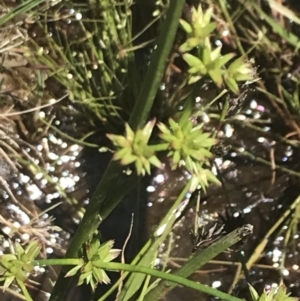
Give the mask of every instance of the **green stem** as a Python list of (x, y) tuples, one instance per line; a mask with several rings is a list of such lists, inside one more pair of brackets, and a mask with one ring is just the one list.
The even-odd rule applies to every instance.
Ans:
[(152, 55), (151, 62), (139, 93), (137, 102), (130, 117), (129, 124), (134, 131), (138, 126), (145, 123), (153, 104), (154, 99), (156, 95), (165, 71), (168, 58), (173, 45), (179, 22), (178, 22), (182, 12), (183, 6), (185, 2), (184, 0), (171, 0), (169, 6), (164, 23), (162, 27), (161, 33), (157, 41), (157, 46)]
[(260, 157), (254, 155), (247, 151), (239, 151), (239, 149), (235, 148), (233, 148), (237, 153), (241, 155), (249, 158), (256, 161), (257, 162), (270, 166), (272, 168), (271, 171), (276, 170), (280, 170), (294, 176), (300, 177), (300, 173), (296, 171), (289, 169), (280, 165), (278, 165), (274, 164), (274, 166), (271, 164), (273, 163)]
[[(240, 299), (205, 285), (189, 280), (184, 277), (176, 275), (163, 272), (157, 270), (142, 266), (136, 265), (125, 264), (113, 262), (108, 263), (97, 263), (97, 267), (107, 270), (112, 271), (119, 271), (123, 270), (124, 271), (143, 274), (152, 276), (160, 279), (164, 279), (166, 281), (171, 285), (175, 286), (177, 284), (197, 290), (219, 298), (223, 300), (230, 301), (243, 301)], [(65, 264), (65, 259), (50, 259), (48, 260), (38, 260), (39, 264), (56, 265), (60, 265)], [(72, 262), (74, 259), (71, 259)]]
[(235, 27), (232, 21), (232, 19), (229, 12), (228, 13), (227, 7), (228, 3), (224, 1), (220, 0), (219, 1), (220, 8), (222, 9), (222, 10), (229, 25), (230, 29), (230, 30), (236, 38), (235, 41), (239, 50), (242, 55), (245, 55), (245, 52), (241, 43), (241, 41), (239, 37)]
[(35, 259), (34, 264), (40, 266), (45, 265), (50, 266), (54, 265), (63, 266), (67, 265), (68, 266), (75, 266), (81, 264), (83, 261), (83, 259), (79, 258), (64, 258), (60, 259), (54, 258), (56, 259), (42, 259), (36, 260)]
[(82, 138), (79, 140), (72, 137), (62, 131), (61, 131), (50, 123), (45, 120), (41, 118), (39, 118), (39, 122), (40, 121), (49, 127), (55, 132), (57, 133), (62, 137), (69, 140), (70, 141), (80, 145), (80, 146), (84, 146), (94, 148), (100, 148), (100, 145), (86, 142), (84, 140), (93, 134), (95, 133), (90, 133), (83, 138)]
[[(91, 236), (101, 223), (112, 211), (117, 205), (125, 194), (135, 187), (139, 179), (135, 174), (128, 176), (123, 173), (123, 167), (117, 162), (111, 161), (96, 190), (92, 198), (84, 216), (72, 240), (66, 253), (66, 257), (73, 258), (78, 256), (78, 252), (83, 243)], [(181, 14), (185, 0), (172, 0), (170, 3), (161, 33), (158, 39), (157, 46), (152, 56), (150, 64), (134, 108), (129, 121), (131, 128), (135, 129), (145, 123), (162, 79), (168, 57), (172, 47)], [(49, 301), (59, 301), (63, 300), (66, 293), (66, 288), (69, 282), (64, 276), (66, 271), (62, 271), (59, 276), (54, 287)]]
[[(118, 263), (104, 263), (100, 265), (103, 269), (112, 270), (121, 270), (149, 275), (158, 278), (163, 279), (174, 286), (177, 284), (197, 290), (219, 298), (222, 300), (231, 301), (242, 301), (242, 299), (237, 298), (210, 287), (187, 279), (183, 277), (148, 268), (149, 267), (131, 265)], [(151, 299), (154, 300), (159, 300), (157, 299)]]
[(33, 300), (30, 295), (24, 283), (24, 282), (21, 281), (17, 279), (17, 282), (23, 293), (23, 294), (27, 301), (33, 301)]
[[(174, 214), (190, 189), (192, 182), (191, 178), (181, 192), (177, 199), (157, 227), (152, 236), (132, 262), (131, 264), (137, 264), (143, 266), (150, 266), (153, 262), (156, 257), (157, 251), (160, 245), (164, 242), (166, 238), (169, 234), (176, 220), (176, 214)], [(144, 281), (144, 276), (139, 276), (131, 274), (129, 278), (126, 282), (120, 295), (120, 300), (130, 300), (135, 293), (139, 290), (142, 285)], [(162, 226), (164, 229), (163, 233), (161, 233)], [(124, 277), (127, 275), (124, 273)], [(104, 298), (100, 300), (105, 300)]]
[[(156, 288), (152, 290), (146, 295), (145, 300), (157, 300), (159, 299), (178, 284), (180, 284), (220, 298), (224, 300), (235, 301), (240, 300), (210, 287), (185, 279), (217, 255), (248, 236), (252, 233), (252, 225), (245, 225), (235, 230), (219, 240), (197, 255), (192, 256), (187, 263), (173, 274), (171, 274), (159, 271), (140, 265), (116, 263), (117, 262), (101, 263), (97, 262), (97, 267), (107, 270), (116, 271), (123, 270), (127, 272), (134, 272), (152, 276), (163, 279)], [(69, 259), (41, 259), (33, 262), (37, 265), (77, 265), (82, 264), (83, 259), (75, 258)]]

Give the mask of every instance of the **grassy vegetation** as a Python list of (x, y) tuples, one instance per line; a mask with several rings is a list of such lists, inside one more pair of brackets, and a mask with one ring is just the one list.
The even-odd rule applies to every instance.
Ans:
[[(58, 259), (47, 259), (46, 249), (53, 234), (59, 231), (55, 221), (44, 214), (61, 204), (54, 205), (44, 211), (35, 204), (28, 208), (28, 185), (22, 183), (23, 199), (12, 189), (14, 182), (6, 173), (0, 175), (1, 186), (10, 203), (17, 205), (27, 214), (30, 221), (17, 227), (10, 218), (0, 215), (1, 223), (12, 230), (10, 234), (2, 233), (13, 249), (1, 257), (0, 278), (7, 293), (31, 300), (29, 275), (38, 265), (61, 266), (61, 271), (51, 292), (50, 300), (65, 300), (71, 281), (79, 274), (79, 284), (87, 283), (95, 291), (98, 284), (105, 285), (110, 281), (105, 271), (122, 271), (119, 280), (98, 300), (105, 300), (117, 291), (118, 300), (159, 300), (179, 284), (225, 300), (241, 300), (232, 293), (228, 294), (205, 285), (186, 279), (214, 258), (251, 234), (253, 226), (246, 224), (225, 230), (213, 227), (206, 231), (195, 226), (196, 244), (205, 241), (207, 248), (186, 258), (182, 267), (172, 272), (168, 270), (168, 255), (164, 271), (158, 271), (153, 267), (160, 247), (174, 231), (183, 201), (200, 186), (203, 193), (225, 182), (211, 171), (216, 157), (227, 158), (224, 144), (241, 159), (267, 166), (271, 174), (270, 182), (274, 185), (277, 176), (283, 174), (299, 184), (299, 165), (296, 160), (300, 145), (299, 58), (299, 16), (292, 2), (285, 6), (279, 1), (230, 1), (214, 0), (191, 4), (181, 0), (136, 2), (102, 0), (83, 2), (64, 2), (26, 1), (19, 5), (1, 4), (3, 13), (0, 19), (2, 42), (0, 46), (2, 65), (0, 109), (0, 157), (2, 165), (17, 175), (15, 181), (20, 181), (20, 175), (38, 187), (43, 195), (58, 194), (80, 222), (74, 235)], [(170, 162), (171, 169), (184, 171), (188, 176), (184, 188), (131, 263), (110, 262), (122, 251), (113, 248), (113, 243), (99, 241), (98, 227), (146, 174), (153, 176), (155, 168), (162, 169), (166, 161)], [(111, 149), (114, 155), (86, 208), (80, 206), (79, 201), (56, 178), (70, 166), (52, 158), (55, 151), (72, 156), (71, 142), (81, 148)], [(237, 270), (231, 288), (244, 278), (266, 252), (268, 244), (286, 225), (288, 230), (284, 233), (284, 252), (290, 248), (291, 238), (297, 235), (299, 219), (299, 194), (283, 204), (276, 221), (269, 225), (267, 231), (259, 236), (245, 260)], [(242, 137), (226, 139), (225, 126), (251, 129), (254, 136), (263, 134), (270, 143), (263, 151), (249, 146)], [(278, 289), (260, 295), (250, 286), (252, 300), (285, 300), (289, 298), (283, 285)], [(248, 95), (253, 94), (266, 104), (258, 118), (244, 110)], [(53, 134), (70, 143), (65, 151), (57, 147), (50, 150), (46, 145)], [(281, 148), (294, 151), (296, 163), (286, 165), (280, 160)], [(31, 239), (23, 246), (12, 241), (29, 232)], [(272, 118), (265, 117), (266, 108), (271, 112)], [(281, 263), (281, 272), (285, 265), (285, 254)], [(279, 131), (276, 126), (279, 122), (283, 125)], [(89, 140), (98, 135), (101, 139)], [(42, 229), (39, 222), (47, 226)]]

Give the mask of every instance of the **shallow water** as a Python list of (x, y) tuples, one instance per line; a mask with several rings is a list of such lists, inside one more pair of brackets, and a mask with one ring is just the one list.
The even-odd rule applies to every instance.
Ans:
[[(270, 166), (255, 161), (255, 156), (245, 157), (237, 151), (247, 151), (268, 161), (272, 155), (277, 164), (297, 171), (299, 165), (295, 164), (298, 153), (294, 148), (279, 141), (273, 134), (279, 133), (270, 129), (276, 126), (276, 113), (263, 101), (259, 101), (257, 94), (255, 99), (248, 96), (238, 117), (240, 119), (249, 118), (249, 122), (268, 120), (268, 126), (256, 124), (261, 127), (262, 132), (258, 132), (239, 124), (235, 121), (224, 125), (219, 136), (226, 137), (225, 143), (233, 148), (225, 156), (214, 159), (222, 175), (224, 187), (210, 186), (206, 194), (202, 193), (199, 216), (202, 221), (218, 221), (218, 214), (224, 214), (228, 206), (234, 216), (243, 211), (244, 222), (254, 225), (254, 232), (242, 249), (246, 261), (270, 229), (285, 213), (299, 195), (299, 178), (280, 171), (273, 171)], [(243, 298), (248, 297), (247, 282), (259, 290), (265, 288), (277, 286), (281, 279), (295, 296), (300, 296), (299, 265), (299, 258), (298, 254), (300, 245), (299, 234), (295, 233), (286, 244), (285, 240), (288, 234), (288, 226), (292, 213), (290, 214), (269, 238), (266, 248), (249, 272), (247, 280), (243, 275), (235, 284), (234, 293)], [(186, 177), (167, 169), (154, 178), (149, 195), (150, 201), (150, 207), (148, 211), (148, 227), (152, 228), (158, 222), (161, 212), (166, 212), (186, 182)], [(222, 254), (189, 278), (228, 292), (233, 283), (240, 257), (239, 252)], [(168, 266), (174, 268), (179, 267), (190, 254), (192, 248), (189, 233), (194, 226), (196, 216), (195, 207), (188, 210), (174, 229), (172, 237), (173, 241)], [(215, 299), (183, 288), (178, 288), (168, 294), (165, 300), (205, 300)], [(166, 246), (160, 255), (160, 262), (164, 263), (164, 254), (169, 242), (166, 242)], [(154, 179), (163, 179), (160, 184)], [(286, 130), (281, 126), (282, 134)]]
[[(246, 261), (276, 221), (282, 217), (299, 194), (299, 174), (292, 175), (289, 171), (278, 170), (273, 171), (271, 166), (256, 161), (256, 156), (268, 162), (273, 161), (280, 165), (297, 173), (299, 169), (299, 152), (296, 146), (284, 142), (279, 136), (284, 136), (290, 133), (290, 129), (265, 97), (256, 91), (247, 91), (238, 106), (233, 108), (230, 120), (220, 128), (219, 137), (230, 150), (216, 157), (215, 161), (221, 173), (225, 188), (212, 185), (206, 194), (202, 194), (200, 212), (196, 214), (194, 204), (186, 211), (174, 228), (170, 253), (167, 266), (175, 270), (191, 255), (192, 246), (189, 233), (193, 226), (197, 215), (203, 220), (213, 222), (230, 206), (232, 213), (244, 212), (244, 222), (254, 225), (254, 232), (242, 249)], [(70, 239), (74, 233), (86, 206), (111, 157), (110, 153), (100, 153), (97, 148), (83, 147), (62, 137), (51, 129), (40, 136), (31, 135), (38, 128), (43, 126), (33, 121), (32, 114), (21, 118), (22, 122), (0, 119), (1, 140), (7, 144), (0, 145), (4, 150), (22, 154), (22, 158), (34, 163), (30, 167), (25, 163), (18, 165), (16, 160), (11, 164), (1, 155), (0, 160), (1, 194), (0, 213), (8, 223), (1, 225), (1, 231), (6, 235), (1, 241), (0, 252), (9, 252), (9, 243), (7, 237), (25, 242), (30, 239), (24, 229), (35, 229), (32, 234), (44, 239), (44, 250), (48, 257), (62, 257)], [(135, 215), (134, 223), (138, 225), (127, 250), (126, 259), (130, 261), (171, 206), (186, 183), (188, 175), (182, 170), (172, 171), (168, 163), (168, 159), (164, 158), (165, 166), (163, 170), (155, 172), (153, 177), (144, 181), (139, 187), (126, 197), (100, 228), (105, 239), (115, 239), (117, 247), (121, 248), (128, 234), (133, 211)], [(294, 296), (300, 296), (299, 268), (300, 264), (299, 250), (300, 246), (298, 224), (288, 243), (284, 242), (290, 230), (288, 216), (268, 240), (266, 249), (250, 270), (248, 279), (241, 277), (234, 289), (234, 293), (241, 297), (248, 297), (247, 281), (260, 290), (277, 285), (282, 280)], [(228, 292), (234, 280), (240, 258), (239, 253), (223, 253), (190, 278)], [(48, 122), (54, 116), (53, 124), (65, 133), (76, 138), (82, 132), (87, 133), (86, 120), (78, 119), (76, 108), (67, 100), (52, 108), (40, 112)], [(32, 289), (34, 300), (46, 300), (52, 288), (50, 281), (56, 279), (57, 269), (37, 271), (36, 281), (42, 283), (42, 289)], [(182, 288), (178, 288), (168, 294), (165, 300), (209, 300), (214, 298)], [(216, 91), (201, 91), (194, 109), (200, 111), (202, 106), (214, 96)], [(73, 288), (69, 300), (85, 300), (90, 292), (85, 288)], [(47, 82), (47, 89), (59, 97), (64, 91), (51, 77)], [(74, 26), (64, 19), (59, 25), (68, 30), (70, 38), (78, 39)], [(88, 141), (103, 146), (103, 131), (100, 130)], [(168, 240), (161, 248), (157, 261), (159, 266), (164, 263)], [(217, 125), (200, 112), (197, 120), (207, 121), (207, 130)], [(31, 34), (43, 45), (43, 40), (36, 28), (31, 28)], [(9, 294), (0, 292), (0, 300), (17, 300)], [(49, 212), (39, 216), (45, 209), (63, 202)], [(42, 166), (47, 174), (32, 169)], [(38, 221), (31, 227), (30, 222), (35, 216)], [(161, 112), (157, 112), (162, 119), (168, 118)], [(48, 221), (49, 216), (55, 216), (55, 221)], [(244, 124), (257, 126), (256, 130)], [(167, 85), (162, 85), (161, 89), (163, 93)], [(52, 226), (61, 227), (61, 232)], [(166, 103), (164, 109), (169, 113)], [(191, 195), (187, 194), (185, 203)], [(45, 226), (49, 222), (49, 228)]]

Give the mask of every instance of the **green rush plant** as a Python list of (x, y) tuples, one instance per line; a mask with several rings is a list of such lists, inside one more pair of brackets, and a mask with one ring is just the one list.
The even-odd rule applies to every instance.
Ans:
[(173, 287), (178, 284), (222, 298), (229, 301), (242, 301), (239, 299), (231, 296), (217, 290), (186, 279), (186, 276), (194, 271), (219, 253), (225, 250), (236, 243), (244, 237), (252, 233), (252, 225), (246, 225), (237, 229), (212, 245), (203, 253), (198, 255), (191, 259), (187, 265), (177, 273), (173, 274), (158, 271), (144, 266), (112, 262), (119, 254), (121, 250), (113, 249), (114, 242), (110, 240), (102, 244), (95, 235), (90, 241), (86, 242), (81, 250), (81, 258), (47, 259), (38, 259), (37, 257), (41, 248), (40, 243), (35, 240), (30, 243), (25, 250), (19, 243), (13, 244), (15, 254), (5, 254), (1, 256), (0, 267), (0, 280), (4, 282), (4, 288), (7, 288), (15, 281), (22, 290), (27, 301), (32, 301), (26, 286), (27, 281), (35, 266), (56, 265), (65, 266), (63, 265), (73, 266), (64, 277), (71, 277), (79, 273), (78, 286), (84, 283), (89, 284), (94, 291), (99, 283), (109, 284), (110, 280), (105, 271), (125, 271), (144, 274), (159, 278), (171, 283)]
[[(210, 160), (213, 156), (210, 148), (217, 144), (214, 133), (205, 132), (204, 124), (193, 121), (190, 107), (185, 107), (178, 118), (169, 118), (168, 122), (156, 122), (156, 118), (149, 121), (149, 115), (167, 67), (167, 62), (170, 56), (179, 23), (187, 35), (186, 41), (179, 47), (179, 51), (188, 67), (185, 82), (188, 86), (213, 82), (217, 88), (227, 87), (232, 93), (239, 94), (240, 84), (253, 81), (253, 70), (244, 57), (235, 59), (235, 54), (221, 55), (222, 47), (213, 47), (211, 35), (216, 28), (215, 22), (211, 21), (213, 11), (211, 7), (204, 12), (201, 6), (192, 9), (191, 21), (180, 19), (185, 0), (170, 0), (166, 14), (150, 60), (149, 66), (134, 100), (134, 106), (129, 119), (125, 126), (125, 134), (106, 134), (115, 147), (114, 155), (97, 188), (91, 199), (83, 217), (63, 259), (39, 259), (40, 245), (34, 240), (25, 249), (19, 244), (15, 244), (14, 249), (15, 254), (2, 254), (0, 264), (0, 280), (4, 282), (4, 288), (8, 289), (15, 282), (21, 289), (27, 301), (32, 300), (26, 287), (26, 283), (35, 266), (48, 265), (58, 265), (63, 267), (55, 285), (49, 301), (59, 301), (64, 300), (66, 288), (71, 277), (79, 275), (78, 285), (89, 284), (94, 291), (99, 283), (108, 284), (110, 280), (106, 271), (124, 271), (125, 288), (121, 293), (121, 299), (127, 301), (137, 292), (147, 275), (162, 279), (157, 287), (145, 295), (146, 300), (157, 300), (176, 285), (183, 285), (228, 301), (241, 301), (240, 299), (186, 278), (211, 259), (239, 241), (252, 230), (251, 225), (239, 228), (208, 247), (204, 252), (191, 257), (185, 266), (174, 274), (159, 271), (152, 268), (152, 263), (159, 246), (170, 232), (175, 222), (174, 214), (187, 192), (192, 190), (200, 184), (204, 191), (210, 183), (220, 183), (210, 168)], [(130, 1), (125, 1), (114, 7), (110, 1), (91, 1), (91, 7), (95, 8), (100, 5), (102, 22), (92, 22), (87, 27), (83, 19), (79, 22), (82, 27), (82, 44), (87, 43), (88, 47), (80, 53), (75, 53), (69, 43), (67, 51), (50, 37), (47, 44), (66, 66), (60, 66), (54, 58), (32, 41), (36, 48), (33, 53), (29, 48), (26, 54), (29, 60), (50, 67), (53, 76), (69, 90), (70, 100), (89, 108), (104, 125), (110, 117), (120, 120), (121, 102), (116, 103), (115, 99), (122, 99), (126, 86), (135, 85), (127, 81), (134, 58), (132, 54), (126, 56), (125, 47), (132, 44), (131, 27)], [(114, 210), (125, 194), (135, 187), (142, 175), (151, 175), (151, 167), (162, 168), (162, 163), (159, 158), (161, 153), (165, 153), (170, 160), (173, 169), (185, 168), (192, 177), (149, 240), (131, 264), (112, 262), (119, 254), (121, 250), (113, 249), (113, 241), (102, 243), (95, 237), (95, 232), (101, 223)], [(124, 173), (125, 168), (131, 168), (134, 172), (129, 176)], [(41, 1), (28, 1), (34, 8)], [(186, 99), (186, 104), (193, 93), (191, 88)], [(19, 10), (14, 10), (7, 18), (11, 18)], [(22, 12), (27, 12), (30, 8), (26, 9), (21, 5)], [(155, 128), (159, 134), (154, 138)], [(107, 17), (107, 22), (102, 21)]]
[[(226, 69), (226, 64), (235, 57), (235, 53), (230, 53), (223, 56), (221, 54), (222, 45), (216, 48), (213, 48), (209, 36), (217, 25), (211, 21), (212, 9), (208, 9), (204, 14), (200, 4), (197, 9), (192, 7), (192, 13), (191, 24), (183, 20), (180, 21), (183, 29), (188, 35), (188, 39), (181, 45), (179, 49), (183, 54), (183, 58), (189, 66), (188, 72), (190, 76), (188, 80), (188, 84), (192, 84), (208, 76), (218, 87), (224, 86), (224, 82), (233, 93), (238, 94), (239, 90), (238, 82), (242, 82), (253, 81), (254, 77), (254, 70), (248, 62), (244, 62), (244, 58), (239, 58), (234, 61)], [(197, 55), (189, 53), (189, 51), (193, 50), (196, 49)]]
[[(185, 266), (173, 274), (165, 272), (161, 272), (144, 266), (113, 262), (113, 261), (119, 254), (121, 250), (113, 249), (114, 242), (110, 240), (102, 244), (96, 236), (83, 245), (81, 258), (47, 259), (37, 259), (41, 247), (37, 241), (32, 241), (25, 249), (18, 243), (13, 244), (15, 254), (6, 254), (2, 255), (0, 263), (0, 278), (3, 282), (6, 289), (15, 281), (22, 290), (27, 301), (32, 301), (26, 287), (26, 282), (29, 276), (33, 271), (35, 266), (56, 265), (68, 265), (73, 266), (64, 277), (71, 277), (79, 273), (78, 286), (84, 283), (89, 284), (94, 291), (99, 283), (109, 284), (110, 280), (105, 271), (127, 271), (133, 273), (145, 274), (151, 276), (159, 278), (163, 281), (152, 291), (147, 295), (145, 300), (156, 300), (163, 295), (173, 287), (179, 284), (220, 298), (229, 301), (242, 301), (240, 299), (204, 285), (186, 279), (187, 276), (207, 262), (212, 258), (252, 233), (253, 227), (249, 224), (235, 230), (210, 246), (204, 252), (191, 257)], [(293, 301), (297, 299), (290, 296), (286, 293), (286, 289), (281, 285), (278, 289), (273, 289), (268, 292), (266, 291), (260, 296), (252, 286), (250, 286), (250, 292), (252, 297), (252, 301)]]
[(118, 148), (114, 156), (113, 160), (119, 160), (121, 164), (125, 166), (134, 163), (137, 174), (151, 174), (150, 166), (153, 165), (159, 168), (163, 165), (156, 155), (155, 151), (167, 151), (167, 156), (171, 157), (172, 167), (175, 169), (184, 165), (187, 169), (198, 181), (195, 186), (200, 184), (204, 190), (208, 186), (208, 181), (216, 183), (220, 183), (209, 169), (205, 169), (201, 167), (203, 163), (209, 163), (208, 159), (212, 157), (212, 153), (208, 150), (216, 143), (216, 139), (210, 138), (210, 134), (202, 132), (203, 123), (195, 126), (191, 120), (182, 121), (178, 123), (171, 118), (168, 125), (161, 123), (157, 124), (160, 131), (159, 135), (163, 143), (154, 145), (147, 145), (155, 124), (155, 120), (148, 122), (143, 129), (138, 129), (135, 134), (127, 123), (125, 136), (113, 135), (108, 135), (108, 137)]

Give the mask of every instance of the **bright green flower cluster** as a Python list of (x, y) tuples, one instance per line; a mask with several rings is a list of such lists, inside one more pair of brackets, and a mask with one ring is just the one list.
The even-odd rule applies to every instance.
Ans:
[(209, 133), (203, 133), (202, 130), (203, 125), (201, 124), (194, 127), (192, 121), (188, 120), (182, 125), (176, 122), (172, 119), (169, 119), (169, 127), (162, 123), (161, 122), (158, 126), (161, 132), (160, 136), (165, 142), (169, 143), (170, 149), (168, 156), (172, 156), (172, 162), (174, 169), (181, 165), (186, 165), (189, 170), (193, 170), (193, 162), (204, 162), (208, 160), (212, 155), (208, 148), (215, 144), (216, 140), (210, 137)]
[[(198, 9), (193, 8), (192, 13), (191, 24), (181, 19), (180, 23), (188, 35), (187, 41), (181, 45), (179, 49), (183, 53), (183, 58), (190, 67), (188, 71), (190, 75), (188, 83), (191, 84), (196, 82), (208, 75), (215, 84), (220, 87), (225, 83), (233, 93), (238, 94), (239, 92), (238, 82), (243, 81), (253, 81), (254, 75), (254, 71), (249, 62), (245, 62), (241, 57), (236, 60), (226, 69), (225, 65), (236, 55), (231, 53), (221, 56), (221, 46), (214, 49), (213, 50), (210, 41), (209, 36), (216, 27), (215, 23), (211, 22), (212, 8), (208, 9), (204, 14), (200, 4)], [(187, 52), (197, 47), (198, 55), (193, 55)]]
[(201, 5), (199, 5), (198, 8), (192, 7), (191, 12), (192, 13), (191, 24), (182, 19), (181, 18), (180, 23), (188, 35), (188, 39), (179, 48), (180, 52), (186, 52), (191, 50), (196, 47), (202, 44), (205, 38), (211, 34), (216, 27), (216, 22), (211, 22), (211, 18), (213, 10), (209, 8), (204, 14)]
[(254, 76), (255, 72), (250, 63), (248, 62), (244, 62), (243, 58), (239, 58), (234, 61), (228, 68), (224, 73), (224, 77), (223, 78), (226, 84), (232, 92), (237, 93), (235, 94), (239, 93), (239, 91), (238, 82), (247, 81), (253, 81)]
[(212, 172), (208, 169), (201, 168), (204, 163), (208, 164), (208, 159), (212, 157), (212, 154), (209, 149), (216, 143), (216, 139), (210, 137), (210, 133), (204, 133), (202, 130), (203, 125), (202, 124), (194, 126), (192, 120), (187, 120), (181, 123), (176, 123), (173, 119), (169, 119), (169, 127), (161, 123), (158, 126), (161, 132), (160, 136), (162, 140), (168, 143), (168, 156), (172, 158), (172, 165), (174, 169), (183, 164), (191, 174), (204, 189), (208, 186), (208, 181), (219, 183), (219, 182)]
[(66, 277), (72, 276), (76, 274), (78, 270), (81, 270), (78, 285), (80, 285), (84, 283), (89, 284), (94, 291), (96, 288), (98, 283), (102, 283), (106, 284), (110, 283), (110, 280), (106, 273), (104, 269), (101, 268), (101, 263), (107, 263), (113, 260), (119, 255), (120, 251), (119, 249), (112, 249), (114, 242), (111, 240), (101, 245), (99, 239), (94, 239), (93, 242), (88, 244), (86, 248), (86, 260), (83, 260), (81, 264), (78, 265), (73, 268), (67, 273)]
[(208, 38), (205, 38), (204, 42), (204, 46), (201, 59), (186, 52), (183, 56), (184, 59), (190, 67), (188, 71), (191, 76), (188, 83), (190, 84), (195, 82), (202, 78), (203, 76), (208, 74), (215, 83), (219, 88), (223, 83), (223, 79), (222, 75), (223, 75), (225, 71), (223, 67), (227, 63), (232, 59), (235, 55), (231, 53), (227, 54), (228, 55), (221, 56), (221, 47), (215, 48), (217, 49), (212, 49), (211, 44)]
[(153, 130), (155, 124), (155, 120), (151, 120), (153, 121), (148, 122), (143, 129), (139, 129), (134, 133), (128, 124), (126, 124), (126, 129), (125, 136), (116, 135), (110, 134), (107, 135), (110, 140), (119, 148), (116, 152), (114, 156), (114, 160), (120, 160), (122, 165), (128, 165), (134, 162), (138, 175), (143, 175), (151, 173), (151, 165), (161, 168), (161, 163), (155, 155), (155, 151), (152, 146), (148, 145), (149, 140)]
[(151, 165), (161, 168), (161, 163), (156, 156), (156, 151), (167, 151), (171, 161), (173, 170), (181, 166), (185, 166), (189, 173), (197, 179), (199, 184), (205, 189), (209, 182), (220, 183), (209, 169), (201, 168), (204, 163), (208, 164), (208, 160), (212, 155), (209, 149), (216, 143), (215, 139), (210, 137), (210, 133), (204, 133), (202, 130), (203, 125), (198, 125), (194, 126), (191, 120), (177, 123), (171, 118), (168, 126), (160, 122), (158, 126), (162, 143), (157, 145), (148, 145), (149, 140), (155, 123), (155, 121), (148, 122), (143, 129), (137, 129), (136, 135), (127, 124), (125, 136), (113, 135), (107, 135), (118, 148), (114, 156), (114, 160), (120, 160), (121, 165), (135, 164), (136, 170), (139, 175), (150, 174), (150, 169)]
[(8, 288), (14, 280), (18, 281), (23, 283), (27, 278), (29, 274), (33, 271), (34, 267), (34, 261), (38, 254), (40, 253), (41, 247), (37, 241), (32, 241), (25, 249), (18, 243), (14, 243), (14, 250), (15, 254), (5, 254), (1, 256), (0, 265), (0, 281), (4, 281), (3, 288)]

